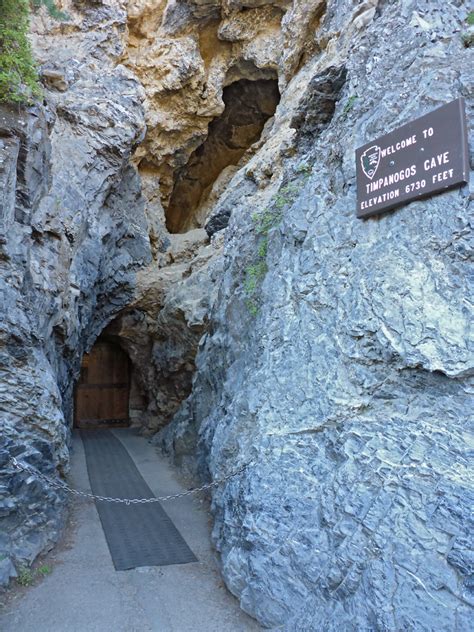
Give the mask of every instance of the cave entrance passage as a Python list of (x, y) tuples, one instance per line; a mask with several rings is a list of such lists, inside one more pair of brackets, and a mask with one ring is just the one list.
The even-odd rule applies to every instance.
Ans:
[(166, 226), (170, 233), (182, 233), (204, 224), (206, 201), (218, 177), (227, 167), (236, 166), (247, 151), (261, 136), (265, 124), (274, 114), (280, 99), (277, 79), (240, 79), (225, 87), (222, 96), (225, 107), (223, 113), (209, 124), (207, 139), (191, 154), (187, 164), (175, 174), (175, 184), (166, 213)]
[(83, 428), (124, 427), (129, 425), (130, 373), (130, 361), (127, 355), (118, 344), (111, 341), (102, 339), (97, 341), (89, 354), (85, 354), (82, 361), (80, 378), (75, 390), (75, 412), (74, 419), (76, 427)]

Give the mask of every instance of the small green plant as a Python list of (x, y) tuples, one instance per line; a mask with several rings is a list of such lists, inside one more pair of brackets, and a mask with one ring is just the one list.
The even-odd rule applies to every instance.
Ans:
[(257, 262), (247, 267), (246, 270), (244, 286), (246, 292), (250, 295), (254, 293), (259, 285), (263, 280), (268, 270), (267, 265), (265, 259), (259, 258)]
[(31, 585), (34, 579), (34, 576), (31, 570), (27, 567), (21, 567), (18, 572), (18, 575), (16, 580), (19, 585), (23, 586), (27, 586)]
[(0, 102), (17, 103), (27, 103), (40, 94), (36, 69), (27, 35), (29, 24), (29, 0), (0, 0)]
[(268, 249), (268, 232), (272, 226), (276, 225), (281, 218), (280, 214), (273, 214), (266, 211), (259, 216), (255, 214), (252, 216), (256, 225), (256, 231), (260, 238), (257, 249), (256, 255), (253, 262), (245, 268), (244, 289), (247, 297), (246, 303), (250, 313), (255, 317), (258, 312), (259, 302), (257, 298), (257, 291), (262, 282), (268, 270), (266, 260)]
[(306, 178), (310, 176), (312, 172), (312, 167), (310, 164), (306, 163), (302, 163), (296, 168), (295, 172), (302, 175)]
[(37, 569), (37, 573), (40, 575), (44, 576), (50, 574), (52, 571), (51, 567), (47, 565), (42, 565)]
[[(463, 43), (466, 48), (471, 48), (474, 44), (474, 36), (473, 29), (469, 28), (466, 32), (462, 33), (461, 36)], [(470, 27), (474, 26), (474, 11), (471, 11), (468, 15), (466, 19), (466, 24)]]
[(255, 231), (258, 237), (257, 242), (257, 249), (252, 261), (245, 269), (245, 274), (243, 286), (246, 296), (246, 305), (250, 314), (255, 317), (258, 313), (260, 305), (260, 300), (258, 296), (258, 291), (268, 271), (267, 261), (266, 263), (269, 242), (268, 235), (271, 229), (275, 227), (281, 222), (284, 208), (292, 202), (298, 190), (296, 183), (290, 183), (280, 188), (280, 189), (274, 198), (272, 207), (266, 209), (261, 212), (253, 213), (251, 217), (255, 227)]
[(268, 251), (268, 239), (269, 238), (265, 237), (260, 244), (257, 252), (258, 254), (258, 258), (261, 259), (265, 259)]
[(256, 317), (259, 311), (259, 305), (256, 300), (252, 298), (248, 298), (246, 301), (246, 305), (249, 312), (251, 316)]
[(57, 8), (53, 0), (0, 0), (0, 102), (9, 103), (28, 104), (41, 95), (36, 65), (34, 61), (28, 37), (30, 10), (35, 10), (44, 5), (52, 17), (63, 20), (69, 17)]
[(17, 584), (24, 587), (28, 587), (33, 583), (36, 578), (40, 577), (44, 577), (52, 572), (51, 566), (44, 564), (34, 570), (25, 566), (20, 567), (16, 580)]
[(64, 21), (69, 19), (69, 15), (66, 13), (58, 9), (54, 1), (55, 0), (30, 0), (30, 5), (33, 11), (38, 10), (41, 6), (45, 6), (50, 16), (59, 21)]
[(343, 115), (346, 115), (352, 110), (357, 99), (357, 95), (351, 95), (348, 100), (344, 107), (343, 111)]
[(280, 209), (274, 210), (266, 209), (261, 213), (253, 213), (252, 218), (255, 225), (255, 230), (258, 235), (267, 235), (269, 231), (272, 227), (277, 225), (281, 219), (282, 215)]
[(298, 190), (296, 184), (291, 183), (281, 188), (278, 193), (275, 197), (274, 201), (276, 209), (281, 213), (284, 208), (291, 202)]

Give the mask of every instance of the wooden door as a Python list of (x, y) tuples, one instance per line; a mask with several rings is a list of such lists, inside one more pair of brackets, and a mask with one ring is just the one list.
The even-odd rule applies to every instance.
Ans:
[(128, 425), (129, 419), (129, 400), (130, 382), (129, 359), (126, 353), (116, 344), (105, 341), (101, 341), (95, 344), (90, 354), (85, 354), (81, 367), (81, 375), (75, 391), (75, 425), (80, 428), (99, 426), (119, 426)]

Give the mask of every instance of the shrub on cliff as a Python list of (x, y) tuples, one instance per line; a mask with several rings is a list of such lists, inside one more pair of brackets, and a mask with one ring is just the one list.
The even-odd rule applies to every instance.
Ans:
[(41, 6), (45, 6), (50, 16), (58, 20), (68, 20), (68, 15), (64, 12), (58, 9), (54, 1), (55, 0), (29, 0), (31, 6), (33, 10), (38, 10)]
[(29, 23), (29, 12), (30, 8), (28, 0), (0, 0), (0, 102), (19, 103), (26, 103), (39, 94), (39, 89), (36, 69), (27, 35)]
[(0, 102), (25, 104), (41, 94), (36, 68), (27, 35), (29, 24), (30, 9), (37, 9), (44, 5), (51, 16), (57, 19), (66, 19), (67, 15), (57, 9), (53, 0), (0, 0)]

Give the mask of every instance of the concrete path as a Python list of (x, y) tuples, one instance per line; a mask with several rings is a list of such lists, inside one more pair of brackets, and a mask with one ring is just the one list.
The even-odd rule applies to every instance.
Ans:
[[(34, 586), (17, 592), (0, 615), (0, 631), (5, 632), (250, 632), (263, 629), (240, 609), (237, 600), (227, 591), (219, 575), (210, 542), (210, 517), (204, 501), (189, 496), (163, 505), (165, 509), (197, 557), (198, 563), (161, 567), (148, 567), (115, 572), (95, 506), (86, 500), (75, 500), (72, 511), (72, 528), (65, 541), (43, 562), (52, 568), (52, 572)], [(172, 467), (156, 453), (155, 449), (131, 429), (117, 430), (113, 431), (125, 445), (145, 480), (156, 495), (164, 495), (178, 492), (183, 490)], [(90, 491), (82, 443), (79, 435), (74, 435), (71, 473), (71, 483), (79, 489)]]

